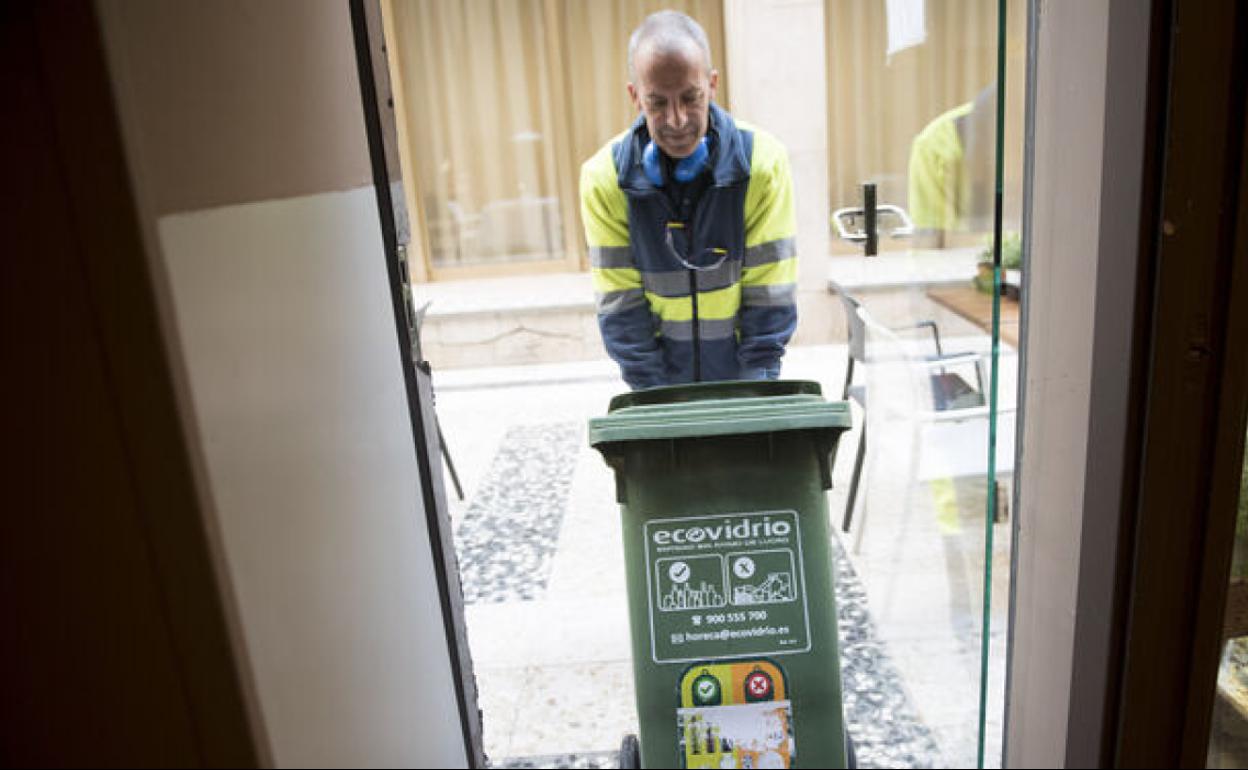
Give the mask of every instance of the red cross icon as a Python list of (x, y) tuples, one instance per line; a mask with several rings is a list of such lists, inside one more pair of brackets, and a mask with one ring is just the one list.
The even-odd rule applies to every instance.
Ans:
[(772, 686), (772, 682), (769, 676), (763, 672), (759, 671), (755, 671), (748, 675), (746, 679), (746, 690), (751, 700), (764, 700), (771, 697)]

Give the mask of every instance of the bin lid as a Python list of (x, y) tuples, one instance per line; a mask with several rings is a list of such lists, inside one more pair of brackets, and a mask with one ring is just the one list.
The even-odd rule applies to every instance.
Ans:
[(589, 423), (589, 442), (592, 447), (618, 442), (732, 435), (801, 430), (846, 430), (852, 426), (848, 403), (825, 401), (818, 382), (797, 380), (734, 381), (663, 387), (623, 394), (612, 399), (608, 415), (591, 419)]

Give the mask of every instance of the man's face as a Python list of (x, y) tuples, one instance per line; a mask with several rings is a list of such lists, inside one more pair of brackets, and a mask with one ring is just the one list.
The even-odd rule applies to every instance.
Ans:
[(698, 49), (692, 45), (689, 50), (674, 52), (657, 52), (647, 46), (639, 50), (634, 61), (636, 81), (628, 83), (628, 91), (635, 107), (644, 114), (650, 136), (667, 155), (673, 158), (684, 158), (692, 153), (700, 139), (706, 134), (710, 101), (714, 98), (718, 77), (717, 71), (707, 69)]

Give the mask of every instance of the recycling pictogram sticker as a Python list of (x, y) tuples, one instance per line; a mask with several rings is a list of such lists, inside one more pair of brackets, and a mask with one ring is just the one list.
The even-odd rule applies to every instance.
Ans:
[(722, 688), (718, 678), (704, 670), (692, 683), (692, 693), (695, 706), (711, 706), (720, 705), (722, 701)]
[(756, 669), (746, 676), (744, 686), (744, 692), (747, 702), (771, 701), (774, 695), (774, 685), (771, 677), (764, 671)]

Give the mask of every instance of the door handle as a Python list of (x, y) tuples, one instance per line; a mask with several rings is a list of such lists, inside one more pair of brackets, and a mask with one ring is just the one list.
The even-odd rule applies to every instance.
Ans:
[(837, 231), (838, 237), (846, 241), (857, 243), (864, 243), (864, 250), (867, 256), (874, 256), (878, 251), (878, 222), (880, 213), (885, 213), (896, 218), (901, 224), (888, 232), (890, 238), (901, 238), (913, 235), (914, 226), (906, 211), (902, 207), (891, 204), (875, 204), (875, 184), (864, 184), (864, 206), (839, 208), (832, 213), (832, 221)]

